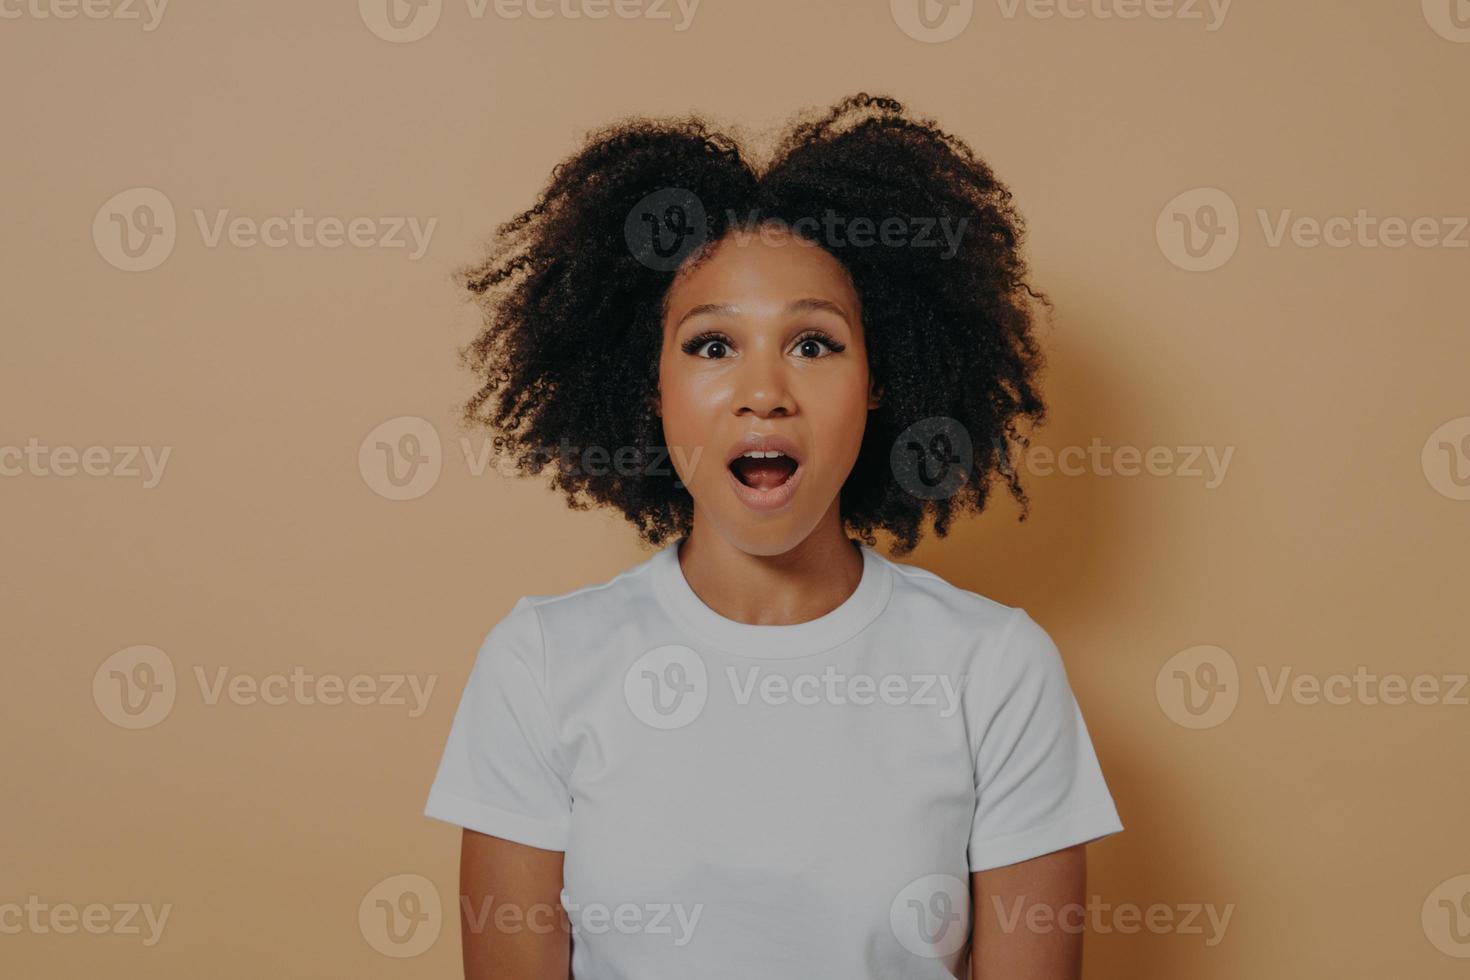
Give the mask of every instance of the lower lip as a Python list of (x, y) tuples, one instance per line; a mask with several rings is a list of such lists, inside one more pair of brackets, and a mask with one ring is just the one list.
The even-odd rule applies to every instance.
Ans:
[(766, 490), (750, 487), (741, 482), (732, 470), (727, 467), (727, 473), (735, 495), (751, 510), (766, 511), (779, 509), (789, 504), (801, 479), (804, 469), (803, 465), (799, 465), (788, 479), (779, 486)]

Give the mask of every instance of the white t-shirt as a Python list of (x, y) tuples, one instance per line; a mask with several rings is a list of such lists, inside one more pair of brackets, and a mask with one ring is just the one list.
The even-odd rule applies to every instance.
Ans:
[(573, 927), (572, 971), (577, 980), (844, 980), (954, 977), (964, 969), (970, 921), (969, 876), (1123, 830), (1054, 642), (1028, 615), (862, 546), (863, 578), (848, 600), (816, 620), (785, 626), (747, 625), (725, 618), (704, 604), (686, 583), (675, 542), (608, 581), (564, 594), (524, 597), (487, 635), (468, 679), (424, 813), (434, 818), (508, 840), (565, 853), (562, 899)]

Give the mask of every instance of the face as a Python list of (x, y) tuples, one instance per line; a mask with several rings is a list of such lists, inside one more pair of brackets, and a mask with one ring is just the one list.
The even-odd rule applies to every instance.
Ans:
[(693, 497), (695, 528), (706, 526), (749, 555), (777, 555), (792, 550), (825, 522), (841, 531), (838, 495), (858, 456), (869, 410), (879, 404), (871, 385), (858, 299), (844, 267), (826, 251), (772, 226), (741, 241), (727, 237), (699, 264), (680, 271), (670, 288), (664, 320), (657, 405), (675, 469)]

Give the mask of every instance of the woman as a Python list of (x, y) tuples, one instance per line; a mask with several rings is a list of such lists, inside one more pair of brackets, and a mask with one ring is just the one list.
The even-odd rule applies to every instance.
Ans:
[(538, 203), (502, 228), (488, 259), (464, 273), (487, 318), (466, 356), (483, 383), (465, 410), (525, 472), (552, 471), (572, 507), (616, 507), (658, 552), (608, 581), (560, 595), (525, 596), (487, 635), (466, 685), (425, 812), (462, 827), (461, 904), (466, 976), (477, 978), (767, 978), (1078, 977), (1086, 843), (1122, 830), (1054, 642), (1027, 614), (877, 553), (875, 531), (888, 531), (899, 555), (912, 551), (927, 516), (942, 537), (958, 512), (980, 512), (997, 473), (1025, 508), (1026, 498), (1004, 456), (1021, 422), (1045, 417), (1035, 383), (1042, 359), (1033, 336), (1021, 230), (1007, 190), (965, 145), (891, 99), (859, 95), (791, 128), (764, 167), (700, 121), (627, 120), (600, 132), (554, 172)]

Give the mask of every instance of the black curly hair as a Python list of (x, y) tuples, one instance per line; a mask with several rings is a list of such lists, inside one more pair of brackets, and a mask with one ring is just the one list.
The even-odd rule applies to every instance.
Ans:
[[(983, 511), (992, 477), (1001, 474), (1026, 516), (1030, 504), (1007, 454), (1012, 443), (1029, 444), (1018, 423), (1046, 420), (1036, 381), (1044, 361), (1032, 331), (1031, 298), (1051, 309), (1050, 300), (1026, 283), (1022, 220), (1011, 204), (1011, 193), (965, 143), (890, 98), (860, 92), (789, 126), (764, 167), (753, 167), (737, 142), (696, 115), (673, 120), (632, 117), (592, 132), (582, 149), (556, 167), (535, 205), (499, 227), (484, 260), (457, 270), (457, 279), (484, 311), (484, 327), (459, 354), (481, 383), (463, 410), (465, 424), (488, 426), (497, 453), (510, 456), (517, 471), (536, 475), (570, 447), (622, 447), (619, 466), (558, 466), (552, 482), (575, 510), (605, 504), (620, 510), (652, 546), (690, 532), (693, 498), (665, 463), (661, 424), (654, 412), (666, 295), (682, 258), (697, 264), (725, 235), (775, 221), (796, 229), (834, 215), (843, 221), (949, 222), (964, 231), (948, 256), (936, 248), (882, 247), (814, 238), (845, 266), (860, 301), (871, 375), (880, 387), (883, 404), (870, 412), (860, 454), (840, 493), (844, 526), (871, 546), (879, 528), (891, 534), (895, 553), (906, 554), (919, 542), (926, 513), (942, 538), (956, 513)], [(938, 419), (970, 439), (972, 463), (949, 496), (918, 495), (901, 486), (889, 459), (897, 438), (916, 423)], [(673, 257), (636, 243), (639, 219), (669, 221), (671, 215), (684, 223), (692, 244)], [(638, 214), (652, 200), (659, 215)]]

